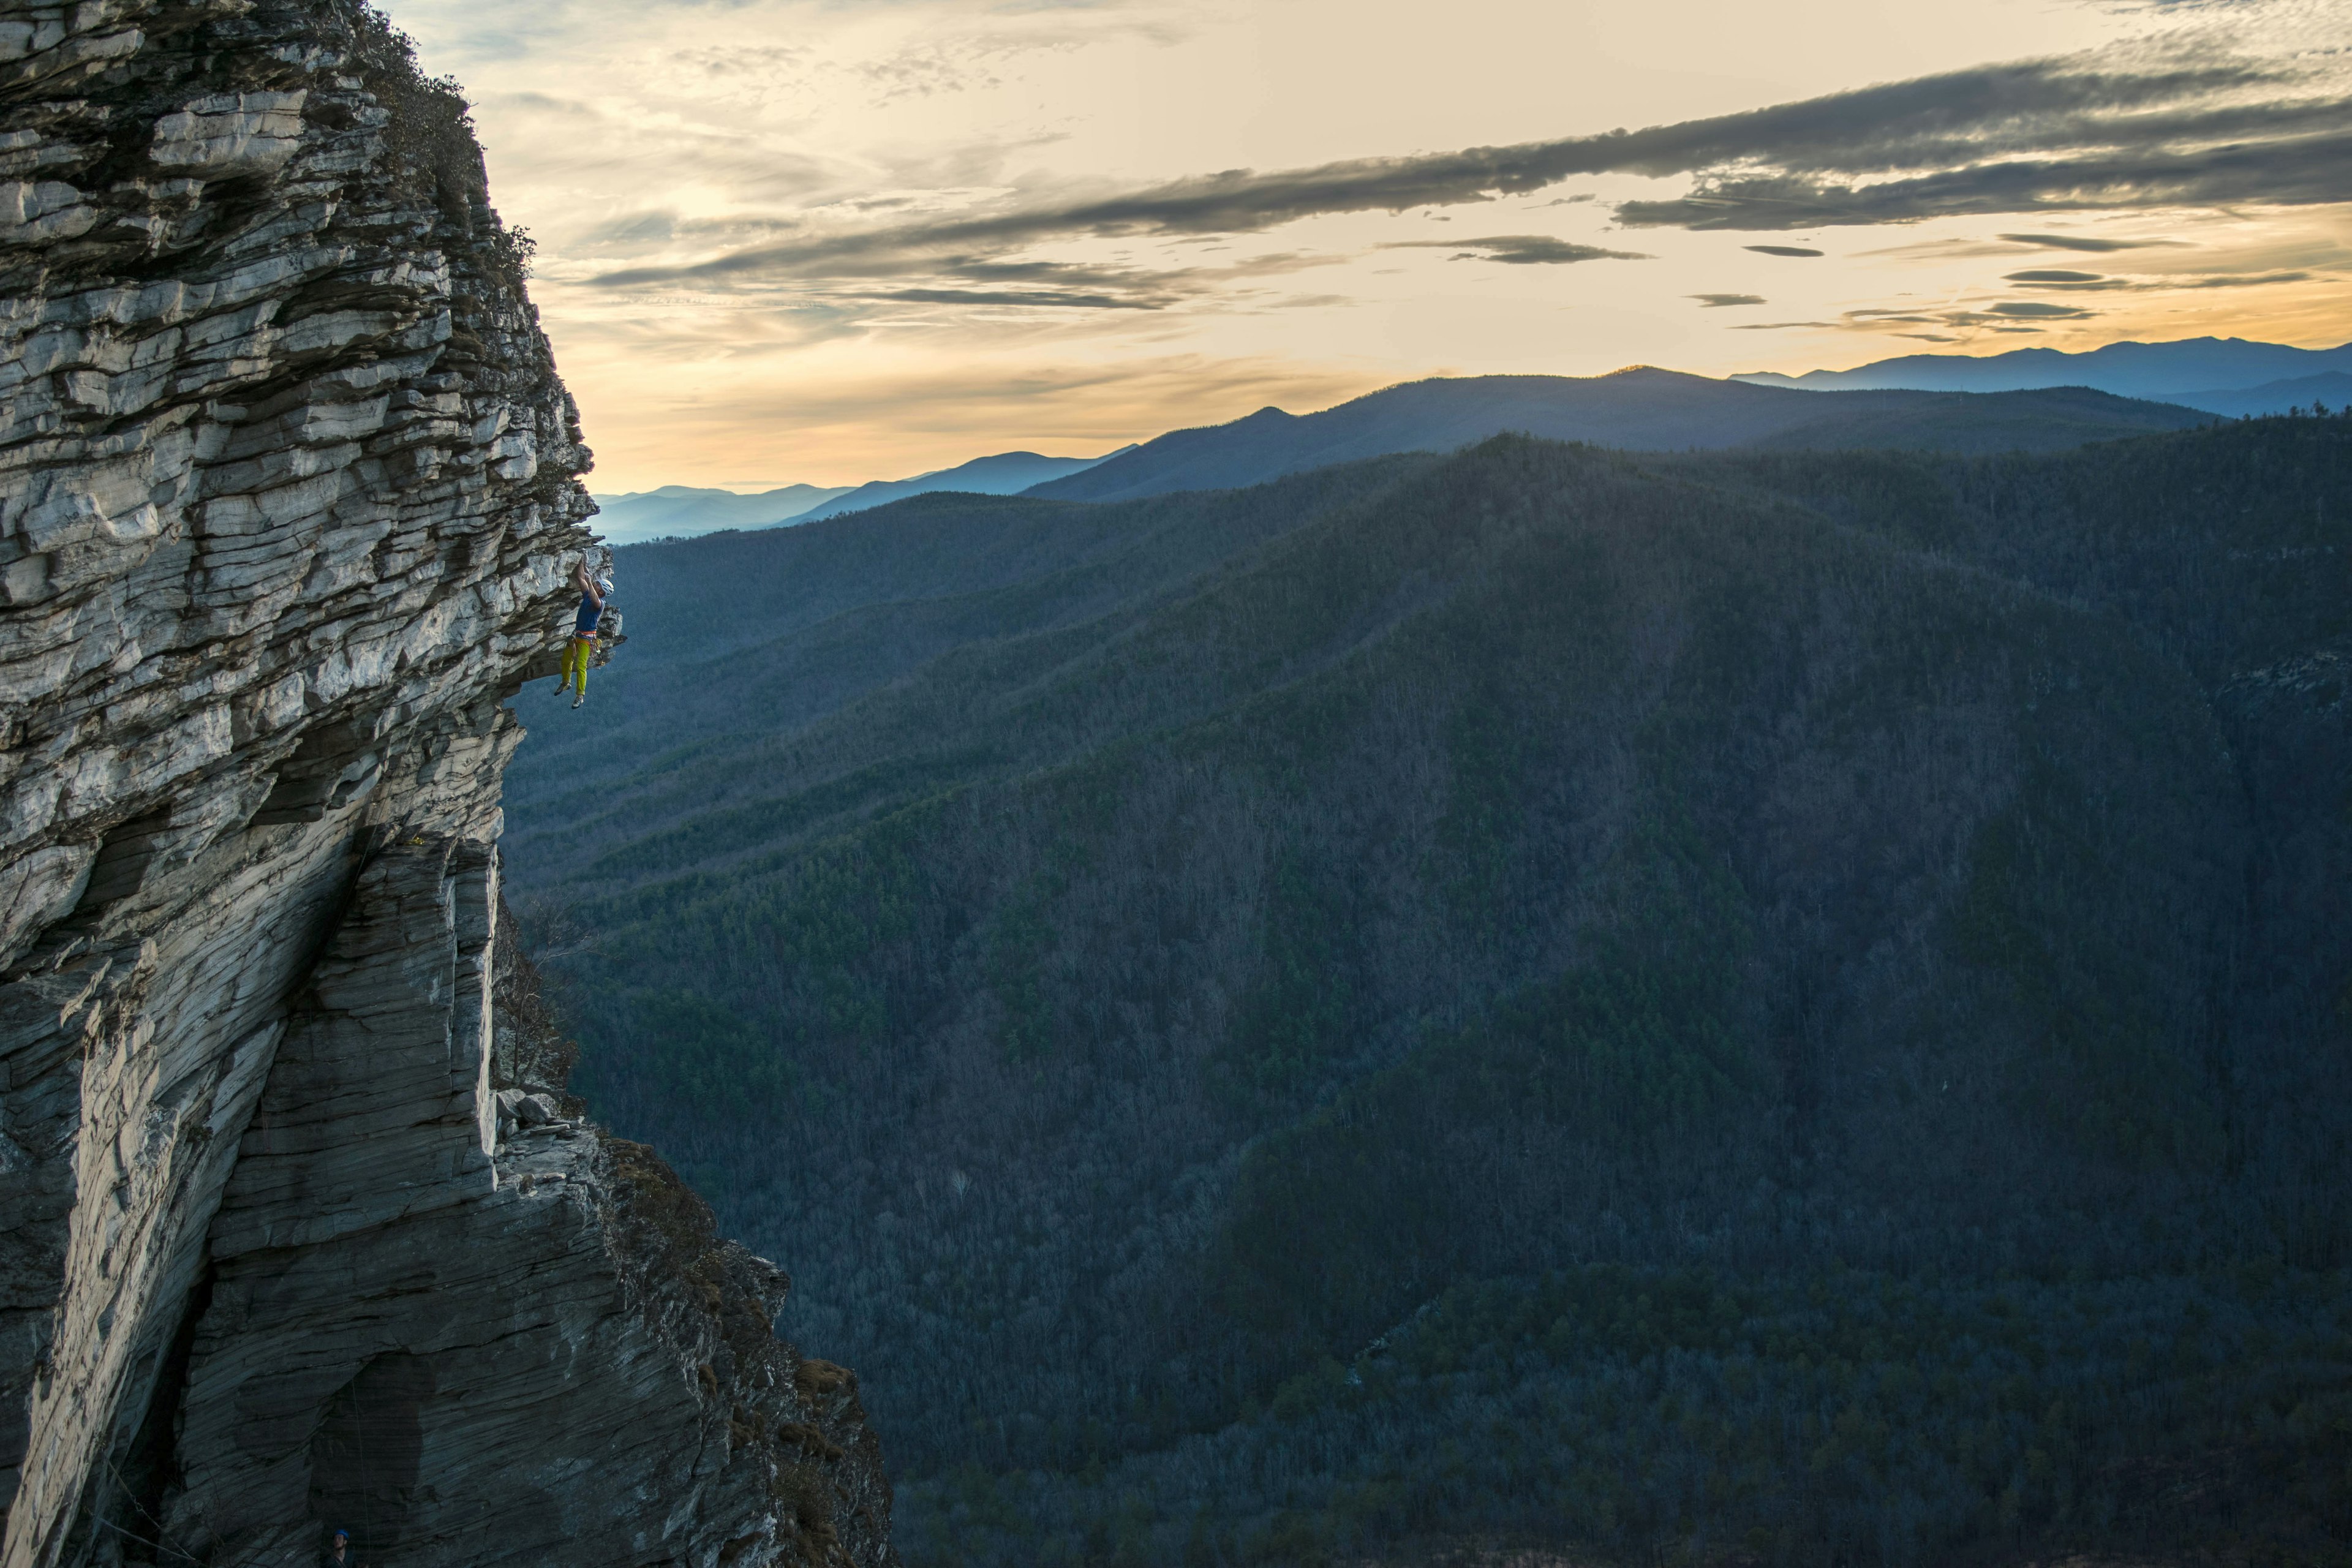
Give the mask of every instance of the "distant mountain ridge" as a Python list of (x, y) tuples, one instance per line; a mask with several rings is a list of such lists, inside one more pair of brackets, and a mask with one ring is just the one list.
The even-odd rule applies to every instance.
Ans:
[(2228, 416), (2273, 415), (2319, 405), (2341, 405), (2352, 402), (2352, 373), (2333, 372), (2275, 382), (2247, 389), (2220, 388), (2172, 395), (2166, 401)]
[[(1815, 370), (1794, 377), (1774, 373), (1748, 373), (1731, 378), (1749, 384), (1820, 391), (1900, 389), (1984, 393), (2081, 385), (2123, 396), (2178, 402), (2219, 412), (2278, 412), (2296, 402), (2291, 389), (2307, 378), (2352, 371), (2352, 343), (2317, 350), (2236, 339), (2205, 337), (2160, 342), (2122, 342), (2079, 353), (2036, 347), (1985, 356), (1948, 353), (1907, 354), (1842, 371)], [(2242, 396), (2226, 411), (2199, 399), (2218, 400), (2259, 389), (2271, 394), (2257, 408)]]
[(1639, 366), (1591, 378), (1520, 375), (1429, 379), (1388, 388), (1315, 414), (1297, 416), (1272, 406), (1232, 423), (1171, 433), (1076, 474), (1034, 486), (1024, 493), (1043, 498), (1097, 501), (1255, 484), (1308, 469), (1407, 451), (1445, 451), (1507, 432), (1641, 450), (1888, 447), (1966, 453), (2060, 449), (2105, 438), (2189, 427), (2205, 420), (2197, 411), (2079, 389), (1984, 395), (1909, 391), (1802, 392)]
[(1641, 365), (1597, 377), (1510, 375), (1431, 379), (1399, 384), (1305, 416), (1270, 406), (1223, 425), (1177, 431), (1093, 458), (1052, 458), (1022, 449), (899, 479), (833, 489), (797, 484), (753, 496), (680, 486), (603, 499), (600, 526), (616, 543), (812, 521), (940, 491), (1100, 501), (1255, 484), (1311, 468), (1408, 451), (1447, 451), (1507, 431), (1638, 450), (1891, 448), (1966, 453), (2058, 450), (2096, 440), (2193, 426), (2208, 416), (2229, 417), (2352, 402), (2352, 344), (2319, 351), (2234, 339), (2203, 338), (2160, 343), (2118, 342), (2080, 354), (2040, 347), (1989, 356), (1920, 354), (1796, 376), (1755, 372), (1721, 380)]
[(945, 491), (988, 495), (1014, 495), (1044, 483), (1076, 475), (1133, 448), (1127, 448), (1088, 459), (1051, 458), (1023, 450), (987, 456), (961, 465), (899, 480), (872, 481), (814, 505), (791, 520), (799, 523), (863, 510), (915, 496)]
[(849, 492), (850, 487), (822, 487), (794, 484), (755, 494), (742, 494), (726, 489), (669, 485), (647, 491), (599, 498), (598, 531), (614, 543), (639, 542), (661, 537), (688, 537), (730, 528), (743, 529), (773, 526)]
[(869, 509), (919, 495), (947, 491), (988, 495), (1013, 495), (1038, 484), (1076, 474), (1133, 447), (1091, 458), (1057, 458), (1025, 451), (995, 454), (904, 479), (868, 482), (859, 486), (821, 487), (800, 483), (751, 495), (725, 489), (671, 485), (646, 491), (599, 498), (598, 530), (614, 543), (642, 542), (663, 538), (687, 538), (728, 530), (750, 530), (801, 523)]

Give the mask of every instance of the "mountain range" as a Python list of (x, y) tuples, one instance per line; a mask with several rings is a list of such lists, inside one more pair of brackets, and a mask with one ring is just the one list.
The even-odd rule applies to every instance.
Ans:
[(2244, 340), (2206, 338), (2158, 342), (2122, 342), (2081, 353), (2033, 347), (1987, 356), (1921, 353), (1882, 360), (1844, 371), (1816, 370), (1793, 376), (1774, 373), (1749, 373), (1732, 378), (1755, 384), (1817, 390), (1915, 389), (1953, 392), (1999, 392), (2080, 385), (2124, 396), (2160, 400), (2230, 415), (2276, 413), (2319, 399), (2342, 403), (2352, 394), (2352, 343), (2320, 351)]
[(754, 494), (675, 485), (599, 499), (601, 531), (614, 543), (694, 536), (731, 529), (758, 529), (860, 511), (913, 496), (941, 491), (977, 494), (1012, 494), (1046, 481), (1080, 472), (1108, 458), (1055, 458), (1023, 451), (992, 455), (908, 479), (830, 488), (796, 484)]
[(1436, 378), (1393, 386), (1314, 414), (1296, 416), (1272, 406), (1226, 425), (1173, 432), (1073, 475), (1034, 486), (1026, 493), (1043, 498), (1097, 501), (1259, 483), (1286, 474), (1402, 451), (1453, 449), (1504, 432), (1644, 450), (1903, 448), (1962, 452), (2056, 449), (2094, 440), (2193, 426), (2208, 418), (2198, 411), (2074, 388), (1978, 395), (1909, 391), (1800, 392), (1641, 366), (1590, 378), (1522, 375)]
[(757, 529), (784, 522), (814, 507), (848, 493), (849, 488), (794, 484), (749, 495), (719, 489), (668, 485), (652, 490), (598, 497), (598, 528), (612, 543), (628, 543), (666, 537), (688, 537), (725, 529)]
[[(2199, 423), (2192, 414), (2236, 417), (2352, 403), (2352, 344), (2319, 351), (2228, 338), (2120, 343), (2078, 353), (2039, 347), (1988, 356), (1916, 353), (1839, 371), (1746, 374), (1721, 380), (1640, 366), (1597, 377), (1518, 376), (1441, 378), (1400, 384), (1306, 416), (1270, 407), (1224, 425), (1178, 431), (1094, 458), (1054, 458), (1025, 451), (1001, 453), (907, 479), (832, 488), (797, 484), (753, 495), (677, 485), (603, 498), (600, 526), (615, 543), (804, 522), (939, 491), (1102, 500), (1245, 484), (1336, 462), (1402, 450), (1447, 450), (1507, 430), (1634, 449), (1897, 447), (1944, 451), (2044, 450)], [(1824, 405), (1754, 395), (1760, 392), (1869, 393)], [(1977, 403), (1955, 395), (2007, 395)]]
[(871, 509), (916, 495), (947, 491), (968, 494), (1000, 495), (1019, 493), (1040, 484), (1079, 474), (1131, 448), (1120, 448), (1118, 452), (1093, 458), (1055, 458), (1024, 451), (997, 454), (907, 479), (868, 482), (837, 497), (820, 503), (792, 519), (799, 523)]
[(1703, 1563), (2327, 1562), (2352, 1497), (2352, 1198), (2340, 1175), (2352, 1134), (2352, 836), (2339, 786), (2352, 763), (2341, 586), (2352, 420), (2299, 418), (2160, 433), (2044, 453), (1775, 449), (1615, 453), (1515, 436), (1121, 501), (930, 494), (848, 518), (617, 552), (632, 638), (576, 715), (535, 684), (515, 700), (534, 731), (509, 773), (506, 875), (584, 1046), (584, 1092), (627, 1133), (658, 1138), (731, 1228), (793, 1274), (787, 1331), (852, 1355), (900, 1478), (898, 1544), (916, 1568), (1399, 1562), (1450, 1535), (1629, 1562), (1696, 1540)]

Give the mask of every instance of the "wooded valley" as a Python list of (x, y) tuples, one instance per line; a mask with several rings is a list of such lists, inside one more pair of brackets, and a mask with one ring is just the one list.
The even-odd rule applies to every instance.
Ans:
[(536, 731), (509, 773), (508, 875), (604, 1120), (662, 1147), (738, 1237), (793, 1276), (784, 1330), (810, 1352), (854, 1365), (899, 1487), (898, 1541), (919, 1567), (1384, 1561), (1465, 1536), (1568, 1545), (1628, 1560), (1793, 1563), (2003, 1562), (2096, 1548), (2181, 1561), (2352, 1563), (2352, 417), (2270, 418), (2026, 457), (1883, 452), (1633, 454), (1517, 437), (1318, 469), (1254, 488), (1105, 502), (930, 495), (851, 518), (619, 551), (629, 642), (575, 716), (533, 686), (516, 703)]

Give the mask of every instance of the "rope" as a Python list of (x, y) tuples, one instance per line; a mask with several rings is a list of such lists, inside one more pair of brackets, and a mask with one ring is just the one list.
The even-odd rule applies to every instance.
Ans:
[[(110, 1456), (104, 1460), (121, 1493), (160, 1536), (168, 1534), (168, 1531), (140, 1500), (134, 1489), (130, 1487)], [(93, 1513), (97, 1522), (157, 1551), (169, 1552), (190, 1563), (201, 1563), (201, 1560), (183, 1549), (159, 1542), (147, 1541)]]
[[(373, 1363), (369, 1363), (355, 1374), (351, 1384), (354, 1438), (362, 1478), (360, 1510), (362, 1516), (362, 1526), (367, 1532), (372, 1545), (376, 1532), (365, 1517), (371, 1512), (375, 1489), (373, 1472), (366, 1458), (364, 1437), (368, 1419), (361, 1405), (359, 1384)], [(361, 1549), (361, 1542), (355, 1539), (350, 1542), (350, 1557), (355, 1562)]]
[[(355, 1510), (361, 1517), (349, 1521), (360, 1528), (351, 1531), (349, 1560), (357, 1565), (362, 1542), (357, 1537), (363, 1532), (373, 1541), (381, 1510), (376, 1487), (377, 1476), (365, 1453), (365, 1434), (371, 1416), (363, 1410), (355, 1377), (351, 1387), (352, 1429), (361, 1484)], [(126, 1539), (201, 1568), (204, 1560), (163, 1540), (151, 1540), (92, 1512), (93, 1522)], [(147, 1509), (110, 1457), (101, 1457), (121, 1494), (160, 1536), (168, 1536), (168, 1529)]]
[(202, 1560), (180, 1549), (163, 1542), (150, 1540), (102, 1518), (96, 1518), (95, 1522), (100, 1526), (155, 1551), (169, 1552), (188, 1563), (201, 1564)]

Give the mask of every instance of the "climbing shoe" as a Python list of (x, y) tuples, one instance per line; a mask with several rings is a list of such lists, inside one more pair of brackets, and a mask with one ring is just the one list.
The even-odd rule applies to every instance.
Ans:
[(574, 696), (571, 705), (573, 709), (577, 709), (584, 703), (584, 692)]

